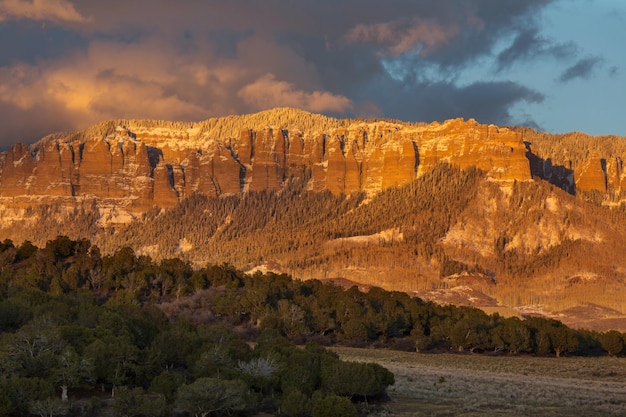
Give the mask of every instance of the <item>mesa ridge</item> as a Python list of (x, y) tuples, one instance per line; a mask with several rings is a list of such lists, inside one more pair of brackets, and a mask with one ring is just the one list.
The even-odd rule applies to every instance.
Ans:
[[(287, 108), (240, 116), (231, 116), (198, 123), (181, 123), (150, 121), (109, 121), (80, 132), (51, 135), (30, 146), (18, 143), (2, 156), (0, 176), (0, 206), (6, 211), (47, 204), (74, 206), (84, 199), (92, 200), (102, 207), (115, 207), (128, 213), (123, 219), (129, 219), (154, 207), (169, 208), (196, 192), (211, 196), (239, 194), (252, 190), (278, 190), (290, 179), (310, 172), (309, 189), (347, 195), (362, 191), (372, 194), (389, 187), (408, 183), (441, 161), (465, 168), (475, 166), (487, 172), (489, 177), (506, 183), (529, 180), (533, 175), (549, 180), (571, 193), (575, 190), (620, 193), (626, 184), (622, 156), (609, 155), (603, 159), (596, 151), (574, 168), (571, 160), (562, 162), (568, 167), (551, 165), (555, 156), (533, 154), (534, 144), (540, 134), (530, 130), (502, 128), (459, 119), (426, 125), (380, 120), (375, 121), (335, 119)], [(533, 135), (532, 143), (525, 139)]]
[[(312, 122), (289, 125), (275, 123), (270, 112), (266, 125), (240, 127), (236, 136), (229, 132), (220, 136), (206, 131), (210, 121), (197, 125), (170, 124), (164, 127), (144, 122), (110, 122), (104, 130), (93, 129), (73, 134), (50, 136), (31, 146), (16, 144), (6, 153), (0, 177), (0, 200), (5, 208), (24, 208), (31, 205), (51, 204), (72, 205), (83, 199), (92, 199), (102, 206), (115, 206), (136, 215), (154, 206), (169, 208), (196, 192), (211, 196), (280, 189), (288, 179), (310, 173), (309, 189), (348, 195), (357, 192), (375, 193), (389, 187), (408, 183), (442, 160), (462, 167), (475, 166), (486, 171), (490, 177), (501, 181), (528, 180), (531, 176), (526, 150), (519, 133), (503, 128), (481, 125), (474, 121), (452, 120), (440, 124), (418, 125), (387, 121), (342, 121), (319, 129), (305, 128)], [(293, 110), (285, 110), (303, 118), (316, 116)]]
[(18, 143), (0, 156), (0, 209), (2, 238), (19, 244), (27, 240), (42, 246), (59, 235), (92, 240), (104, 254), (111, 254), (128, 245), (138, 256), (149, 256), (158, 261), (177, 257), (196, 266), (227, 263), (246, 271), (276, 271), (299, 279), (320, 278), (403, 291), (440, 302), (493, 307), (509, 306), (528, 311), (567, 311), (577, 315), (592, 303), (599, 320), (609, 320), (614, 328), (624, 305), (626, 221), (622, 207), (625, 176), (622, 168), (626, 147), (624, 138), (587, 136), (579, 133), (552, 135), (524, 128), (483, 125), (473, 120), (456, 119), (428, 124), (383, 120), (338, 119), (286, 108), (253, 114), (212, 119), (196, 123), (124, 120), (108, 121), (78, 132), (53, 134), (29, 146)]

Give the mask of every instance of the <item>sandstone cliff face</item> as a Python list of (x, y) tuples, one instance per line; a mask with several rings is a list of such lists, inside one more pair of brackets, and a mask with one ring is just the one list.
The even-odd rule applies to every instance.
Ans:
[(601, 159), (597, 153), (592, 155), (590, 159), (583, 164), (575, 173), (575, 179), (576, 189), (579, 191), (588, 191), (597, 190), (603, 192), (607, 192), (607, 184), (606, 165), (605, 161)]
[(31, 194), (31, 187), (34, 177), (34, 171), (36, 164), (34, 157), (27, 146), (18, 143), (9, 150), (4, 160), (2, 170), (1, 192), (3, 197), (15, 197)]
[[(458, 119), (429, 125), (417, 125), (380, 121), (373, 122), (355, 121), (322, 130), (302, 129), (298, 126), (242, 126), (235, 135), (220, 137), (209, 136), (207, 124), (163, 126), (137, 122), (120, 124), (103, 135), (85, 133), (44, 139), (30, 147), (20, 144), (15, 145), (5, 154), (0, 175), (0, 205), (5, 208), (49, 204), (71, 205), (84, 198), (94, 199), (104, 205), (139, 214), (155, 206), (168, 208), (196, 192), (212, 196), (267, 190), (279, 190), (290, 178), (308, 176), (310, 190), (328, 190), (335, 194), (349, 194), (357, 192), (375, 193), (385, 188), (409, 183), (439, 162), (444, 161), (464, 168), (475, 166), (486, 171), (491, 178), (506, 183), (531, 179), (530, 163), (520, 134), (510, 130)], [(602, 172), (597, 169), (598, 161), (576, 178), (577, 187), (596, 187)]]
[(422, 144), (419, 148), (423, 157), (420, 166), (420, 173), (430, 169), (436, 162), (443, 161), (458, 165), (464, 169), (470, 166), (475, 166), (487, 172), (492, 178), (505, 181), (524, 180), (530, 179), (530, 167), (525, 148), (519, 135), (512, 131), (491, 125), (481, 125), (472, 120), (467, 122), (457, 119), (424, 131), (422, 135)]
[(607, 184), (608, 192), (618, 196), (621, 191), (626, 190), (626, 174), (624, 171), (623, 157), (614, 157), (609, 159), (605, 160), (606, 164), (606, 168), (605, 170), (607, 178)]

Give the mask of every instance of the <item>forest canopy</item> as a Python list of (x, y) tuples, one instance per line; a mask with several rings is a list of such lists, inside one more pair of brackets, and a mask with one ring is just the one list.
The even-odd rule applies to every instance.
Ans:
[(602, 333), (571, 329), (556, 320), (533, 317), (523, 320), (490, 315), (473, 308), (436, 305), (402, 293), (373, 288), (364, 293), (355, 287), (347, 289), (317, 280), (299, 280), (271, 273), (246, 274), (227, 265), (208, 265), (199, 269), (176, 257), (156, 262), (147, 256), (138, 256), (128, 247), (104, 257), (88, 240), (74, 241), (62, 235), (39, 249), (28, 242), (18, 246), (6, 240), (0, 246), (0, 415), (98, 415), (97, 408), (109, 403), (121, 415), (246, 415), (262, 409), (283, 415), (322, 416), (330, 410), (344, 409), (348, 416), (372, 400), (385, 398), (385, 389), (394, 382), (393, 374), (378, 365), (344, 362), (321, 345), (366, 346), (407, 350), (470, 352), (489, 354), (584, 355), (624, 355), (624, 334), (614, 331)]

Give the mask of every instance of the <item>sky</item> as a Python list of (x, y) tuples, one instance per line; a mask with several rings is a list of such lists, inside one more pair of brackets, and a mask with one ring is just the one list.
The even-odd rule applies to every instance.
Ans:
[(151, 0), (0, 0), (0, 150), (16, 142), (31, 143), (51, 132), (78, 130), (107, 119), (152, 119), (192, 121), (287, 106), (338, 117), (370, 117), (429, 122), (459, 117), (502, 126), (523, 125), (554, 133), (577, 131), (593, 134), (626, 135), (626, 0)]

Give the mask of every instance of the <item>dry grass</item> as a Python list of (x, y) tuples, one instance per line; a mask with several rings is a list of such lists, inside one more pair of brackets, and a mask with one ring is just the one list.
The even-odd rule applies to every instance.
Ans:
[(376, 362), (386, 367), (395, 374), (396, 382), (388, 391), (391, 398), (385, 414), (397, 416), (546, 416), (626, 416), (626, 358), (552, 358), (410, 353), (368, 349), (334, 348), (343, 360)]

